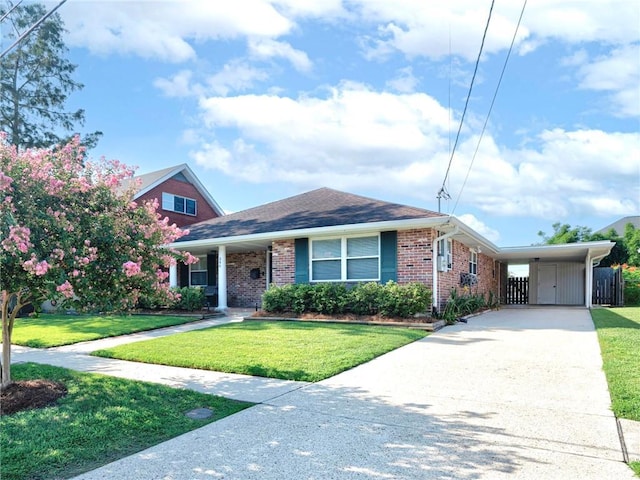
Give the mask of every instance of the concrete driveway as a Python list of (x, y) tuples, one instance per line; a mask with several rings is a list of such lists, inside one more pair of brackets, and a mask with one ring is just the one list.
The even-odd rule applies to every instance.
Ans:
[(588, 310), (577, 308), (551, 308), (547, 309), (506, 309), (472, 318), (469, 323), (453, 326), (323, 382), (301, 387), (215, 423), (78, 477), (85, 479), (419, 479), (441, 478), (462, 479), (634, 479), (632, 472), (622, 461), (622, 454), (600, 358), (598, 343)]

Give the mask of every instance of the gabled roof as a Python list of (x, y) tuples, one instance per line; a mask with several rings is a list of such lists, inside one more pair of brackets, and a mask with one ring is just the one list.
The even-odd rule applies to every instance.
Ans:
[(595, 232), (604, 234), (608, 233), (613, 228), (619, 236), (624, 235), (625, 228), (628, 223), (631, 223), (636, 229), (640, 229), (640, 216), (626, 216), (607, 226)]
[[(134, 198), (136, 199), (171, 178), (181, 173), (198, 191), (217, 214), (224, 217), (224, 212), (190, 168), (186, 163), (133, 177), (132, 181), (139, 181), (140, 184)], [(126, 188), (127, 184), (122, 187)]]
[(179, 242), (260, 234), (264, 233), (311, 229), (315, 228), (405, 220), (420, 218), (441, 217), (442, 215), (432, 211), (373, 199), (327, 188), (322, 188), (221, 217), (208, 220), (188, 226), (190, 234), (181, 238)]

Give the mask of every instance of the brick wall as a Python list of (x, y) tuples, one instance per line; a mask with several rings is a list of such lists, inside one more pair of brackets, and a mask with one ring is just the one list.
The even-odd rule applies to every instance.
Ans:
[[(158, 211), (162, 217), (169, 217), (169, 224), (174, 223), (179, 227), (218, 217), (218, 215), (193, 185), (182, 181), (171, 178), (142, 195), (136, 201), (140, 203), (145, 200), (157, 199), (159, 204)], [(189, 198), (195, 199), (197, 204), (197, 215), (196, 216), (179, 213), (162, 209), (162, 193), (164, 192)]]
[[(437, 232), (432, 229), (415, 229), (411, 230), (398, 231), (397, 243), (398, 247), (397, 256), (397, 280), (400, 285), (412, 282), (420, 282), (432, 289), (433, 285), (433, 241), (437, 236)], [(454, 240), (453, 242), (452, 269), (447, 272), (438, 272), (438, 305), (442, 308), (449, 297), (452, 288), (461, 293), (465, 290), (460, 285), (460, 273), (469, 273), (469, 266), (470, 248)], [(273, 241), (272, 272), (272, 282), (278, 285), (290, 284), (295, 282), (295, 251), (294, 240)], [(477, 278), (478, 284), (467, 289), (472, 293), (482, 293), (487, 295), (491, 290), (497, 298), (499, 291), (499, 275), (497, 262), (480, 252), (478, 256)]]
[(469, 273), (470, 248), (463, 244), (454, 240), (453, 242), (453, 260), (452, 269), (447, 272), (438, 272), (438, 286), (440, 299), (439, 306), (442, 308), (450, 294), (451, 290), (454, 289), (461, 294), (466, 292), (475, 294), (477, 293), (484, 294), (486, 298), (489, 292), (492, 292), (497, 299), (499, 291), (498, 265), (493, 259), (481, 253), (477, 256), (478, 261), (477, 270), (477, 284), (469, 287), (464, 287), (460, 286), (460, 277), (462, 273)]
[(295, 242), (292, 238), (291, 240), (280, 240), (272, 242), (272, 283), (273, 283), (279, 286), (295, 283)]
[[(256, 304), (261, 305), (261, 298), (266, 286), (266, 251), (255, 251), (255, 252), (227, 254), (227, 295), (229, 307), (254, 307)], [(250, 271), (257, 267), (260, 271), (260, 278), (252, 279)]]
[(399, 284), (404, 284), (412, 282), (420, 282), (432, 287), (432, 274), (433, 270), (432, 265), (433, 254), (432, 247), (432, 239), (435, 237), (433, 229), (414, 229), (412, 230), (398, 231), (397, 244), (398, 244), (397, 263), (397, 280)]

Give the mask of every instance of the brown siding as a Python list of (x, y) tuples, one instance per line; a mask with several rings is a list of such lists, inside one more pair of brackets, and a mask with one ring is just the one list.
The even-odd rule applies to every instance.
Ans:
[[(174, 223), (180, 227), (217, 217), (219, 216), (198, 191), (193, 184), (171, 178), (154, 188), (139, 197), (136, 201), (140, 203), (145, 200), (150, 200), (157, 199), (159, 205), (158, 210), (162, 217), (169, 217), (169, 223)], [(162, 193), (164, 192), (189, 198), (195, 199), (197, 203), (197, 216), (190, 215), (164, 210), (162, 208)]]

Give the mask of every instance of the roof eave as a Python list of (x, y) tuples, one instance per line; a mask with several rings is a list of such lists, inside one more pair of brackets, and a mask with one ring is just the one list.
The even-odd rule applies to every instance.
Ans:
[(219, 217), (226, 215), (222, 209), (186, 163), (182, 164), (177, 166), (164, 175), (144, 188), (140, 190), (134, 195), (134, 200), (155, 188), (179, 173), (183, 172), (185, 176), (195, 187)]

